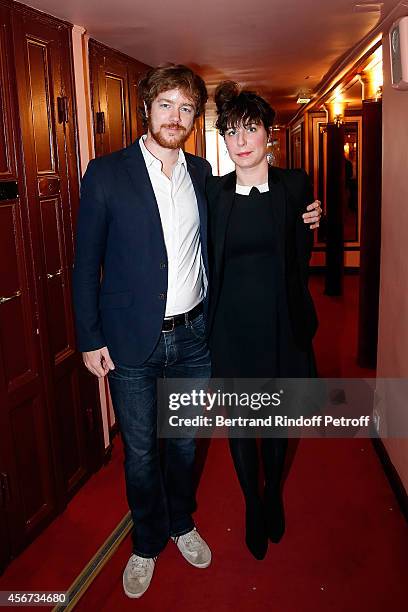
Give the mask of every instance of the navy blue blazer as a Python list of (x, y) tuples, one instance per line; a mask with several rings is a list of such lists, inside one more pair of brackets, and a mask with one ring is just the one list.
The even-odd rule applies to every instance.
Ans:
[[(73, 279), (73, 291), (77, 336), (77, 346), (80, 351), (92, 351), (107, 345), (113, 361), (129, 365), (140, 365), (150, 356), (159, 338), (165, 313), (168, 279), (168, 263), (161, 221), (156, 199), (138, 140), (130, 146), (115, 153), (92, 160), (89, 164), (81, 185), (81, 198), (77, 228), (75, 261)], [(203, 260), (208, 279), (207, 230), (207, 204), (205, 194), (205, 182), (212, 169), (206, 160), (186, 153), (187, 166), (196, 195), (200, 220), (200, 235)]]

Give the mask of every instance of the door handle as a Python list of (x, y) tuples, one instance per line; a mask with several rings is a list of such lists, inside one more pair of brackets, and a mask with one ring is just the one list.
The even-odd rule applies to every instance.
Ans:
[(19, 290), (10, 296), (0, 296), (0, 305), (10, 301), (21, 296), (21, 290)]
[(101, 134), (105, 133), (105, 116), (104, 112), (96, 112), (96, 132), (97, 134)]

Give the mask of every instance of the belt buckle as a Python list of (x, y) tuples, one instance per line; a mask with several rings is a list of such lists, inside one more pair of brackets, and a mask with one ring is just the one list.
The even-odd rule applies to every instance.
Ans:
[[(174, 315), (172, 318), (171, 316), (172, 325), (171, 329), (167, 330), (168, 329), (164, 330), (163, 329), (163, 333), (170, 333), (174, 331), (175, 325), (175, 320)], [(169, 321), (169, 319), (166, 320)]]

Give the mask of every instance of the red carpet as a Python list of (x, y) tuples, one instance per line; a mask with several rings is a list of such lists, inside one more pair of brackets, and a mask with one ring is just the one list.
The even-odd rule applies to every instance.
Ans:
[(285, 500), (287, 512), (287, 532), (280, 545), (271, 545), (264, 561), (258, 562), (249, 555), (243, 542), (243, 510), (240, 492), (224, 440), (213, 440), (198, 495), (199, 509), (196, 516), (198, 527), (213, 549), (213, 564), (206, 570), (198, 570), (187, 564), (171, 542), (158, 561), (150, 590), (138, 601), (130, 600), (122, 593), (121, 574), (130, 552), (130, 544), (127, 540), (102, 572), (78, 606), (78, 610), (102, 610), (107, 611), (139, 609), (145, 612), (171, 611), (184, 612), (270, 611), (285, 612), (363, 612), (401, 611), (405, 609), (408, 538), (406, 526), (368, 440), (305, 440), (300, 443), (285, 489)]
[(319, 320), (319, 327), (314, 341), (314, 345), (319, 373), (323, 377), (341, 377), (345, 378), (362, 377), (375, 377), (375, 370), (360, 368), (356, 362), (358, 334), (358, 313), (359, 275), (349, 275), (345, 277), (343, 297), (328, 297), (324, 295), (324, 275), (319, 275), (311, 278), (310, 285)]
[[(280, 545), (270, 545), (265, 561), (257, 562), (246, 550), (243, 535), (243, 504), (225, 440), (214, 440), (210, 447), (198, 494), (197, 525), (213, 550), (213, 563), (207, 570), (198, 570), (187, 564), (171, 542), (158, 561), (150, 590), (139, 600), (130, 600), (123, 594), (121, 581), (123, 568), (130, 553), (129, 538), (124, 542), (77, 606), (76, 610), (109, 611), (138, 609), (144, 612), (270, 611), (283, 612), (386, 612), (399, 612), (406, 609), (406, 578), (408, 566), (408, 531), (370, 440), (302, 440), (298, 446), (285, 488), (287, 531)], [(0, 580), (0, 589), (23, 588), (51, 589), (66, 588), (126, 511), (120, 453), (117, 447), (112, 463), (96, 475), (73, 500), (64, 514), (13, 563)], [(374, 372), (355, 366), (357, 291), (359, 277), (346, 277), (344, 297), (335, 299), (322, 296), (323, 277), (315, 277), (312, 286), (319, 313), (320, 327), (316, 340), (316, 350), (320, 376), (373, 376)]]

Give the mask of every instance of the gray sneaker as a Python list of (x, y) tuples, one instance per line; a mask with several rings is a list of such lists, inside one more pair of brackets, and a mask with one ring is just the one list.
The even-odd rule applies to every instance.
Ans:
[(132, 553), (123, 573), (123, 587), (126, 595), (131, 598), (138, 598), (142, 596), (148, 588), (154, 571), (155, 561), (153, 558), (144, 558)]
[(189, 532), (181, 536), (171, 537), (176, 544), (184, 558), (195, 567), (200, 568), (207, 568), (211, 562), (211, 551), (206, 542), (202, 539), (197, 530), (194, 528)]

